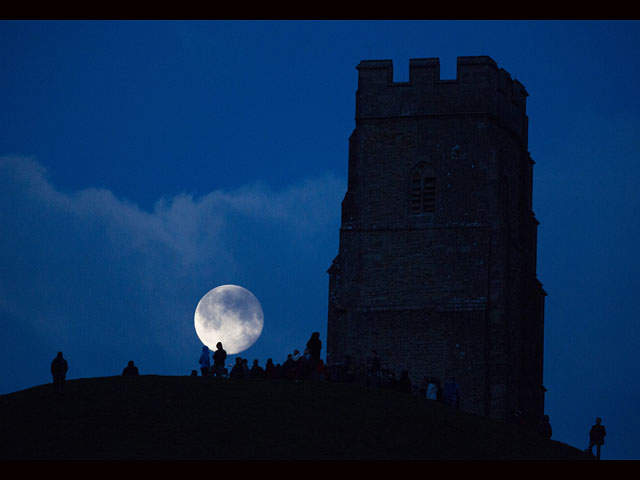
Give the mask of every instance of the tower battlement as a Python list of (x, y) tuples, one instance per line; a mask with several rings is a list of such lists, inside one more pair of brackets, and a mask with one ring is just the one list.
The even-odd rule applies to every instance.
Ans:
[(358, 71), (358, 89), (356, 93), (356, 120), (409, 116), (431, 115), (482, 114), (490, 116), (501, 125), (526, 141), (527, 124), (526, 109), (526, 98), (528, 94), (524, 86), (503, 69), (498, 67), (495, 61), (487, 56), (462, 56), (457, 58), (456, 78), (444, 80), (440, 78), (440, 64), (438, 58), (409, 59), (409, 82), (393, 82), (393, 62), (389, 60), (364, 60), (356, 67)]

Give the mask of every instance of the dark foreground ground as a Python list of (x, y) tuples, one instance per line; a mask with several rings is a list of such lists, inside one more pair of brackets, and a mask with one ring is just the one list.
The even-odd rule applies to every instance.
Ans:
[(64, 394), (55, 394), (51, 384), (0, 396), (0, 460), (70, 459), (79, 460), (191, 460), (214, 459), (239, 460), (391, 460), (428, 459), (559, 460), (587, 459), (584, 453), (563, 443), (545, 439), (519, 426), (453, 410), (445, 406), (391, 390), (369, 389), (360, 385), (308, 381), (300, 382), (281, 380), (220, 380), (198, 377), (144, 375), (140, 377), (108, 377), (68, 380)]

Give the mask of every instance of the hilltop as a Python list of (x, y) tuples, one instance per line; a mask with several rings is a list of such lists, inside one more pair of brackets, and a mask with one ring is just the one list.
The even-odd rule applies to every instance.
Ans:
[(138, 377), (102, 377), (68, 380), (64, 394), (55, 394), (51, 383), (0, 396), (0, 460), (69, 459), (99, 459), (184, 460), (209, 459), (293, 460), (352, 459), (356, 460), (457, 459), (534, 460), (542, 459), (575, 460), (587, 458), (580, 450), (553, 440), (546, 440), (520, 426), (454, 410), (446, 406), (392, 390), (368, 388), (358, 384), (301, 381), (249, 379), (243, 380), (217, 380), (203, 377), (145, 375)]

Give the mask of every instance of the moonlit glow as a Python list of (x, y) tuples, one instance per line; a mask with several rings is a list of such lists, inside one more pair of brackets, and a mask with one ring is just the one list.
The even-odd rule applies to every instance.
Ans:
[(263, 311), (259, 301), (248, 289), (235, 285), (222, 285), (211, 290), (201, 298), (196, 308), (194, 322), (197, 335), (202, 342), (211, 350), (216, 350), (216, 343), (221, 342), (228, 355), (232, 355), (244, 351), (254, 344), (262, 332), (264, 321)]

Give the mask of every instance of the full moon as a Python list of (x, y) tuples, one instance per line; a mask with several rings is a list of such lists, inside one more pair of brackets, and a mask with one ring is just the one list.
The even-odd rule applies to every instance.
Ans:
[(263, 310), (259, 301), (249, 290), (237, 285), (222, 285), (211, 290), (202, 297), (196, 308), (194, 322), (197, 335), (204, 345), (212, 350), (216, 350), (216, 344), (220, 342), (229, 355), (235, 354), (246, 350), (254, 344), (261, 334), (264, 322)]

